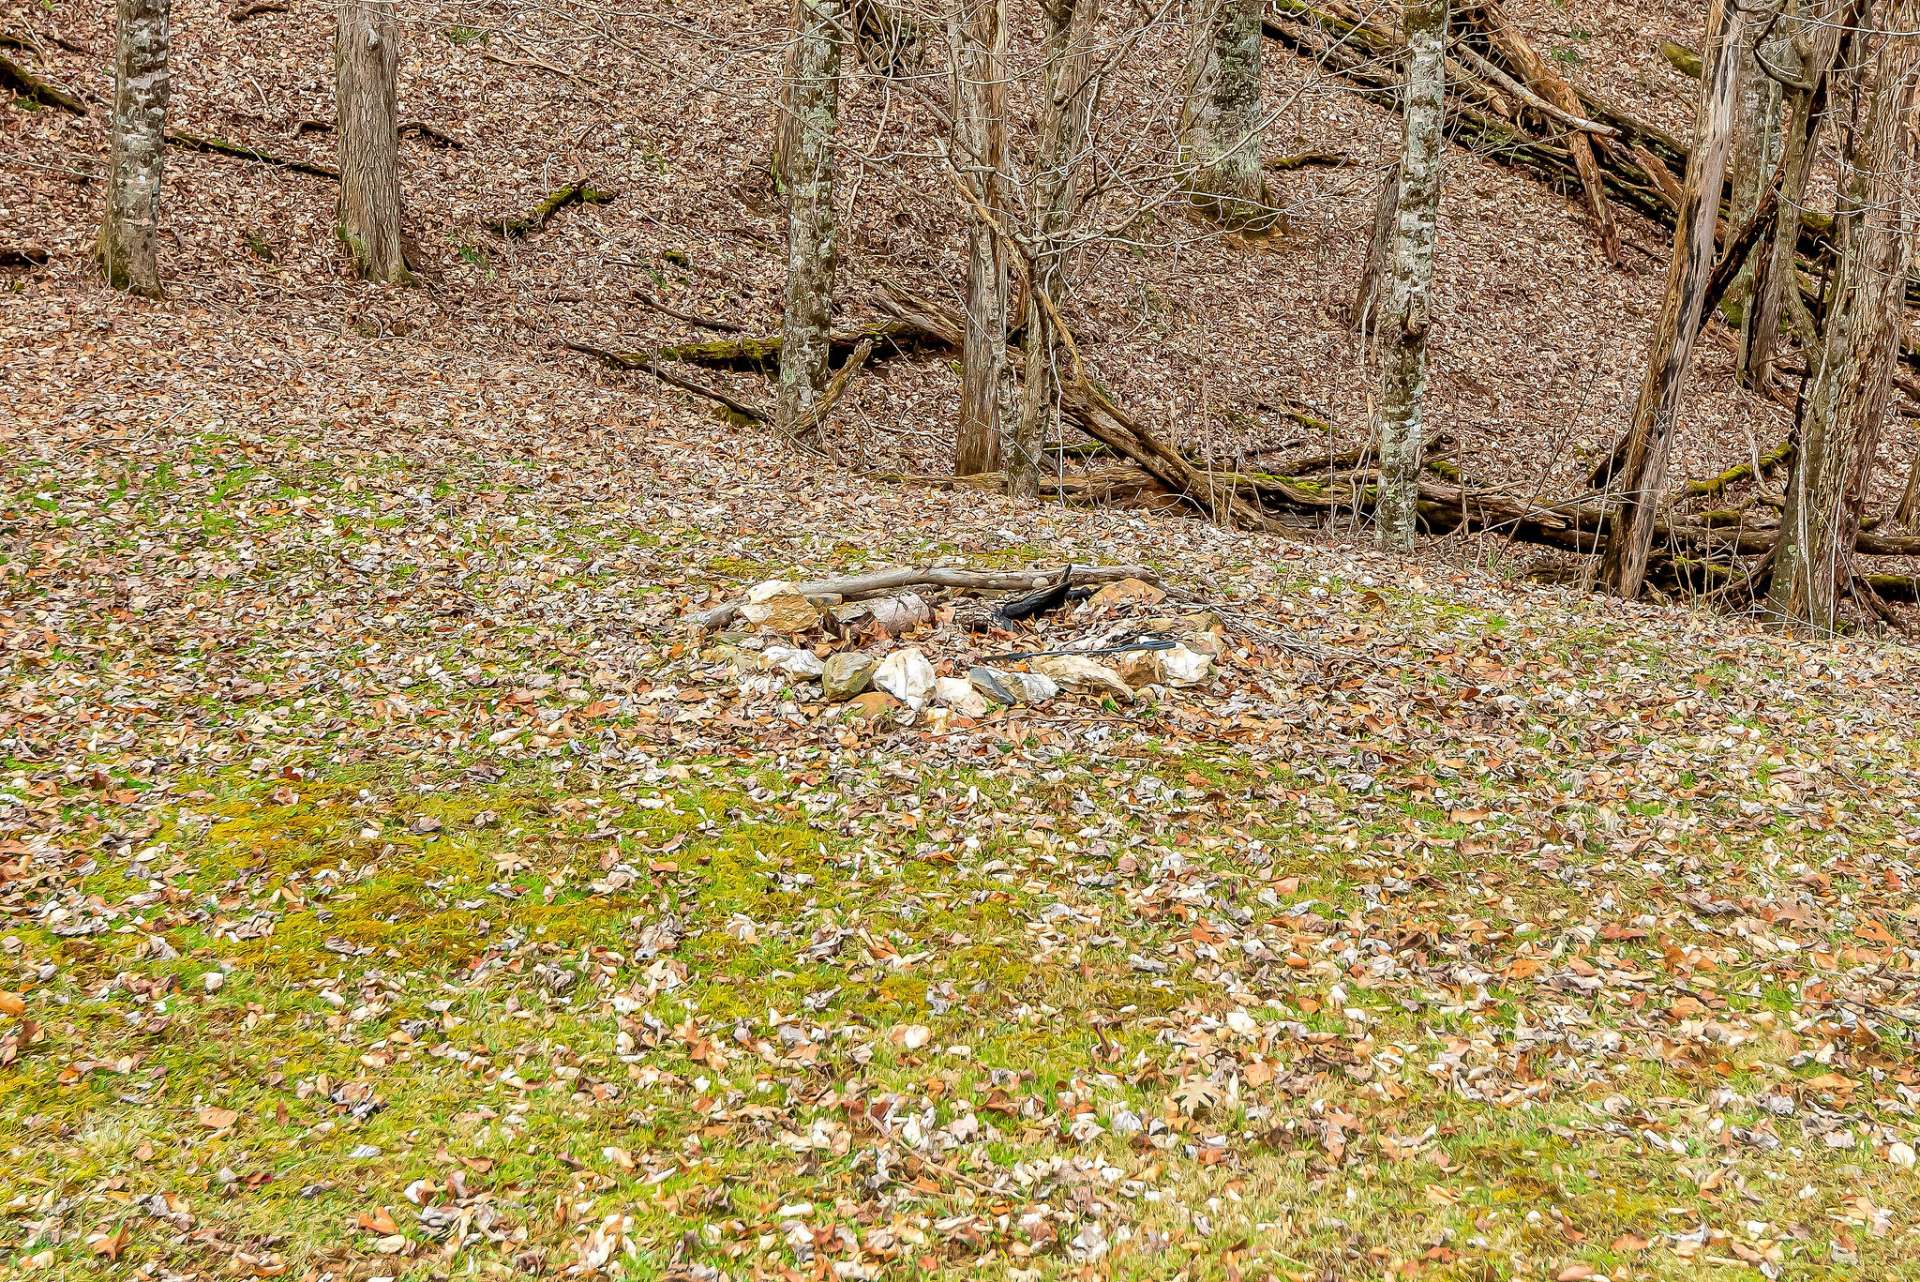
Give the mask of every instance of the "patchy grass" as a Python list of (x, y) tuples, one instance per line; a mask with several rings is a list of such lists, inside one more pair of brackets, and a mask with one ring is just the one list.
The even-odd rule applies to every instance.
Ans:
[[(1512, 816), (1476, 820), (1383, 784), (1364, 794), (1215, 749), (1138, 759), (1139, 774), (1067, 756), (1028, 780), (969, 769), (856, 775), (797, 786), (749, 760), (582, 791), (530, 767), (485, 785), (364, 770), (276, 785), (233, 772), (199, 780), (163, 817), (148, 858), (97, 868), (72, 886), (100, 934), (17, 926), (8, 951), (48, 972), (26, 995), (42, 1034), (12, 1066), (1, 1110), (15, 1214), (37, 1224), (18, 1259), (78, 1277), (138, 1267), (432, 1272), (436, 1260), (558, 1271), (602, 1250), (628, 1275), (830, 1260), (925, 1275), (971, 1276), (983, 1254), (1046, 1273), (1097, 1258), (1113, 1275), (1538, 1277), (1537, 1262), (1642, 1277), (1738, 1276), (1769, 1258), (1787, 1276), (1875, 1275), (1890, 1225), (1912, 1214), (1911, 1178), (1876, 1155), (1865, 1131), (1838, 1147), (1754, 1100), (1873, 1096), (1874, 1086), (1801, 1065), (1811, 1040), (1787, 1029), (1791, 986), (1725, 994), (1719, 1034), (1690, 1036), (1659, 1007), (1729, 971), (1766, 974), (1766, 954), (1688, 964), (1715, 931), (1592, 939), (1587, 889), (1534, 876)], [(950, 808), (963, 795), (980, 820), (1064, 813), (1101, 839), (975, 824)], [(1400, 885), (1383, 849), (1416, 832), (1429, 855)], [(1657, 880), (1622, 867), (1610, 894), (1657, 903)], [(1708, 841), (1735, 877), (1764, 866)]]
[[(545, 435), (478, 395), (420, 403), (402, 378), (388, 389), (421, 433), (334, 429), (240, 396), (227, 413), (85, 448), (50, 435), (0, 483), (0, 917), (0, 1272), (9, 1277), (868, 1277), (1881, 1279), (1913, 1271), (1920, 1006), (1910, 655), (1861, 645), (1799, 650), (1698, 615), (1622, 622), (1583, 602), (1429, 583), (1399, 566), (1158, 521), (1094, 542), (1083, 516), (831, 482), (792, 511), (661, 436), (585, 450), (625, 402), (592, 402)], [(746, 582), (950, 558), (978, 565), (1161, 563), (1227, 619), (1225, 660), (1209, 685), (1118, 709), (1075, 697), (979, 720), (848, 720), (801, 683), (754, 672), (755, 638), (689, 639), (681, 609)], [(952, 674), (991, 645), (943, 621), (910, 639)], [(1071, 614), (1038, 626), (1042, 641), (1086, 632)]]

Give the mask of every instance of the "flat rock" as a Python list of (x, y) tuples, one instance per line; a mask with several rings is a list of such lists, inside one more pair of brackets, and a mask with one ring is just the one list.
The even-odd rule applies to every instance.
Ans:
[(1031, 671), (1052, 679), (1065, 688), (1109, 695), (1125, 703), (1132, 703), (1136, 697), (1133, 690), (1114, 669), (1093, 659), (1078, 655), (1051, 655), (1037, 657), (1029, 661)]
[(886, 717), (902, 704), (891, 696), (879, 691), (870, 691), (852, 698), (846, 705), (846, 715), (862, 720), (875, 721)]
[(772, 596), (760, 602), (749, 602), (741, 607), (739, 617), (756, 630), (790, 636), (807, 632), (818, 626), (822, 617), (822, 611), (809, 600), (796, 594), (786, 593)]
[(879, 661), (877, 656), (859, 652), (846, 652), (831, 655), (824, 661), (820, 677), (824, 695), (829, 702), (845, 702), (867, 690)]
[(969, 671), (968, 682), (990, 701), (1003, 704), (1034, 705), (1046, 702), (1059, 694), (1059, 685), (1052, 678), (1040, 673), (1011, 671), (982, 666)]

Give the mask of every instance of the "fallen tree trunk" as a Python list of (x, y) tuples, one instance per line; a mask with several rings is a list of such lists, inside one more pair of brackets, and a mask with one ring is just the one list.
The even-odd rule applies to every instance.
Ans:
[[(1519, 73), (1527, 87), (1567, 115), (1578, 113), (1579, 97), (1534, 49), (1497, 0), (1480, 0), (1463, 6), (1469, 22), (1474, 23)], [(1568, 135), (1568, 148), (1606, 259), (1617, 265), (1621, 255), (1620, 241), (1591, 137), (1577, 129)]]
[(0, 54), (0, 87), (10, 90), (18, 97), (78, 115), (88, 115), (88, 107), (72, 94), (33, 73), (6, 56)]
[[(791, 585), (792, 594), (804, 597), (829, 597), (851, 602), (878, 597), (915, 587), (937, 587), (963, 591), (1030, 592), (1061, 585), (1072, 587), (1109, 583), (1131, 578), (1159, 585), (1159, 575), (1143, 566), (1071, 566), (1013, 571), (988, 571), (936, 566), (897, 568), (853, 576), (799, 582)], [(735, 601), (698, 613), (691, 620), (706, 632), (717, 631), (733, 621), (745, 602)]]
[(215, 137), (174, 130), (166, 135), (168, 145), (203, 153), (220, 155), (335, 181), (339, 180), (339, 170), (321, 163), (290, 157), (285, 157), (250, 146)]
[[(1664, 129), (1637, 116), (1588, 87), (1563, 80), (1578, 106), (1568, 114), (1611, 131), (1611, 136), (1587, 131), (1598, 144), (1593, 149), (1606, 197), (1670, 229), (1674, 223), (1688, 156), (1687, 144)], [(1448, 133), (1454, 140), (1495, 162), (1530, 171), (1564, 194), (1585, 194), (1586, 184), (1575, 149), (1534, 133), (1519, 118), (1538, 110), (1475, 69), (1474, 51), (1465, 46), (1448, 83)], [(1273, 0), (1262, 25), (1265, 36), (1382, 99), (1397, 100), (1400, 85), (1393, 72), (1401, 53), (1399, 35), (1338, 0)], [(1830, 220), (1809, 211), (1802, 218), (1797, 252), (1815, 262), (1831, 253)], [(1920, 306), (1920, 274), (1908, 273), (1907, 302)], [(1512, 107), (1494, 114), (1480, 104), (1511, 101)], [(1908, 348), (1908, 362), (1920, 366), (1920, 350)]]
[(690, 380), (662, 368), (647, 356), (614, 351), (572, 340), (561, 340), (560, 345), (564, 348), (592, 356), (615, 368), (648, 373), (663, 383), (714, 402), (747, 423), (763, 423), (771, 421), (772, 414), (740, 401), (725, 393)]
[[(717, 369), (768, 372), (777, 370), (784, 340), (778, 334), (713, 340), (672, 345), (647, 352), (620, 353), (631, 361), (670, 361)], [(877, 320), (851, 330), (832, 334), (829, 345), (830, 357), (837, 362), (847, 360), (863, 344), (872, 344), (875, 356), (897, 354), (921, 348), (954, 346), (948, 335), (931, 332), (915, 321)]]
[(554, 190), (525, 214), (491, 221), (486, 225), (505, 238), (521, 238), (543, 230), (557, 212), (572, 205), (602, 204), (613, 200), (617, 194), (614, 190), (594, 188), (585, 177)]

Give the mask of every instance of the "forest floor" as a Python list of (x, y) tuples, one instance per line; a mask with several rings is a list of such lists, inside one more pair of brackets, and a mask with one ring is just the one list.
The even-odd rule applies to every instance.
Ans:
[[(1633, 1278), (1906, 1276), (1916, 1251), (1920, 991), (1911, 653), (1866, 641), (1797, 646), (1705, 613), (1634, 607), (1149, 515), (1077, 512), (869, 483), (642, 395), (582, 384), (555, 368), (251, 317), (132, 305), (96, 291), (6, 322), (14, 440), (0, 502), (6, 679), (0, 715), (0, 1269), (14, 1276), (591, 1276), (945, 1276)], [(980, 565), (1137, 561), (1212, 602), (1234, 638), (1215, 682), (1135, 706), (1072, 698), (974, 721), (857, 720), (687, 642), (681, 611), (761, 578), (945, 559)]]
[[(4, 106), (0, 234), (50, 246), (55, 266), (0, 286), (0, 1277), (956, 1277), (1619, 1279), (1909, 1277), (1920, 1257), (1920, 914), (1912, 651), (1861, 638), (1798, 645), (1710, 612), (1628, 606), (1514, 582), (1525, 556), (1494, 538), (1423, 549), (1424, 564), (1126, 511), (1082, 512), (872, 481), (550, 349), (552, 337), (684, 338), (622, 300), (643, 280), (683, 307), (765, 320), (778, 262), (738, 198), (691, 160), (702, 136), (613, 55), (575, 73), (623, 80), (623, 129), (553, 140), (598, 98), (563, 75), (488, 84), (480, 37), (534, 18), (428, 5), (419, 29), (447, 33), (444, 78), (412, 70), (401, 94), (473, 150), (409, 146), (443, 280), (390, 294), (339, 281), (324, 184), (203, 154), (173, 161), (175, 298), (157, 305), (108, 296), (84, 266), (98, 123)], [(684, 614), (758, 581), (944, 560), (983, 567), (1137, 562), (1211, 609), (1230, 639), (1212, 680), (1136, 704), (1073, 697), (976, 719), (856, 718), (688, 636)], [(1452, 261), (1454, 337), (1435, 396), (1484, 470), (1514, 484), (1541, 474), (1540, 437), (1592, 452), (1621, 414), (1650, 312), (1646, 277), (1591, 273), (1577, 212), (1486, 166), (1453, 227), (1500, 271)], [(1232, 380), (1156, 406), (1161, 418), (1320, 388), (1350, 410), (1364, 393), (1331, 317), (1369, 187), (1353, 177), (1304, 260), (1195, 246), (1127, 287), (1150, 325), (1110, 319), (1105, 368), (1141, 396), (1225, 344), (1251, 353)], [(325, 19), (316, 3), (242, 24), (182, 3), (182, 121), (326, 153), (293, 119), (325, 114)], [(890, 363), (859, 384), (836, 431), (853, 461), (916, 469), (938, 455), (943, 366)], [(479, 224), (573, 176), (582, 148), (642, 199), (565, 213), (548, 236), (502, 244)], [(948, 270), (951, 248), (883, 204), (853, 237), (855, 272)], [(1662, 13), (1569, 22), (1557, 41), (1613, 50), (1680, 29)], [(650, 38), (641, 70), (702, 83), (710, 45)], [(1699, 412), (1746, 428), (1753, 413), (1708, 354)], [(57, 3), (30, 21), (99, 51), (100, 15)], [(1590, 59), (1620, 93), (1662, 73), (1640, 54)], [(922, 644), (956, 672), (982, 647), (941, 625)], [(1334, 93), (1317, 129), (1378, 128)], [(578, 44), (503, 51), (574, 67)], [(748, 168), (757, 139), (740, 137), (712, 171)], [(48, 62), (81, 85), (83, 55), (53, 51)]]

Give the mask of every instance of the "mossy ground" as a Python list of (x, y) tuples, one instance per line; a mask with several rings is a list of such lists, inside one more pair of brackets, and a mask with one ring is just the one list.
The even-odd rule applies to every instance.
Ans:
[[(1728, 1132), (1766, 1119), (1715, 1101), (1727, 1086), (1817, 1077), (1788, 1064), (1796, 1039), (1756, 1040), (1717, 1057), (1606, 1063), (1583, 1089), (1527, 1087), (1478, 1099), (1447, 1088), (1430, 1066), (1473, 1038), (1511, 1038), (1541, 995), (1523, 968), (1418, 1010), (1324, 947), (1222, 989), (1206, 921), (1229, 903), (1278, 924), (1296, 903), (1396, 939), (1360, 890), (1372, 861), (1339, 856), (1416, 825), (1437, 843), (1406, 921), (1579, 920), (1584, 894), (1530, 878), (1521, 860), (1460, 852), (1474, 824), (1407, 797), (1370, 809), (1339, 784), (1296, 791), (1265, 814), (1244, 805), (1286, 778), (1231, 750), (1142, 756), (1121, 776), (1107, 763), (1060, 761), (1039, 806), (1024, 805), (997, 775), (932, 770), (898, 786), (877, 768), (833, 800), (756, 762), (694, 763), (647, 786), (579, 788), (532, 768), (483, 785), (351, 771), (276, 785), (234, 771), (192, 781), (134, 865), (101, 866), (74, 889), (123, 913), (99, 934), (71, 937), (16, 925), (9, 948), (55, 967), (28, 996), (47, 1037), (10, 1067), (0, 1107), (14, 1214), (53, 1215), (65, 1228), (13, 1259), (66, 1276), (115, 1275), (138, 1265), (421, 1277), (575, 1265), (585, 1230), (624, 1214), (610, 1268), (632, 1278), (835, 1258), (903, 1276), (974, 1276), (982, 1261), (1073, 1276), (1097, 1239), (1106, 1277), (1533, 1276), (1522, 1260), (1650, 1279), (1750, 1275), (1737, 1250), (1774, 1252), (1787, 1277), (1883, 1276), (1900, 1267), (1847, 1211), (1862, 1200), (1904, 1222), (1913, 1210), (1912, 1178), (1854, 1146), (1834, 1150), (1785, 1128), (1786, 1151), (1728, 1145)], [(1123, 809), (1147, 777), (1185, 797), (1197, 822), (1175, 878), (1015, 822), (968, 845), (948, 808), (959, 797), (1025, 820), (1075, 812), (1082, 826), (1145, 832)], [(1221, 1088), (1182, 1094), (1196, 1035), (1232, 1008), (1249, 1012), (1237, 1043), (1257, 1053)], [(971, 1117), (992, 1131), (964, 1170), (910, 1142)], [(1640, 1244), (1733, 1216), (1760, 1229), (1678, 1254)], [(1018, 1215), (989, 1179), (1044, 1170), (1055, 1195)], [(182, 1240), (139, 1199), (159, 1190), (196, 1226)], [(1152, 892), (1163, 885), (1206, 886), (1200, 913)], [(1623, 967), (1663, 967), (1652, 942), (1626, 941)], [(1167, 1126), (1142, 1137), (1113, 1133), (1121, 1113)], [(1747, 1245), (1800, 1223), (1791, 1251)], [(1074, 1216), (1074, 1201), (1111, 1199), (1101, 1219)], [(1596, 1033), (1620, 1021), (1603, 999), (1591, 1009)], [(1632, 1123), (1596, 1125), (1607, 1096)], [(1651, 892), (1625, 873), (1613, 894)], [(906, 1188), (876, 1199), (882, 1176)]]

